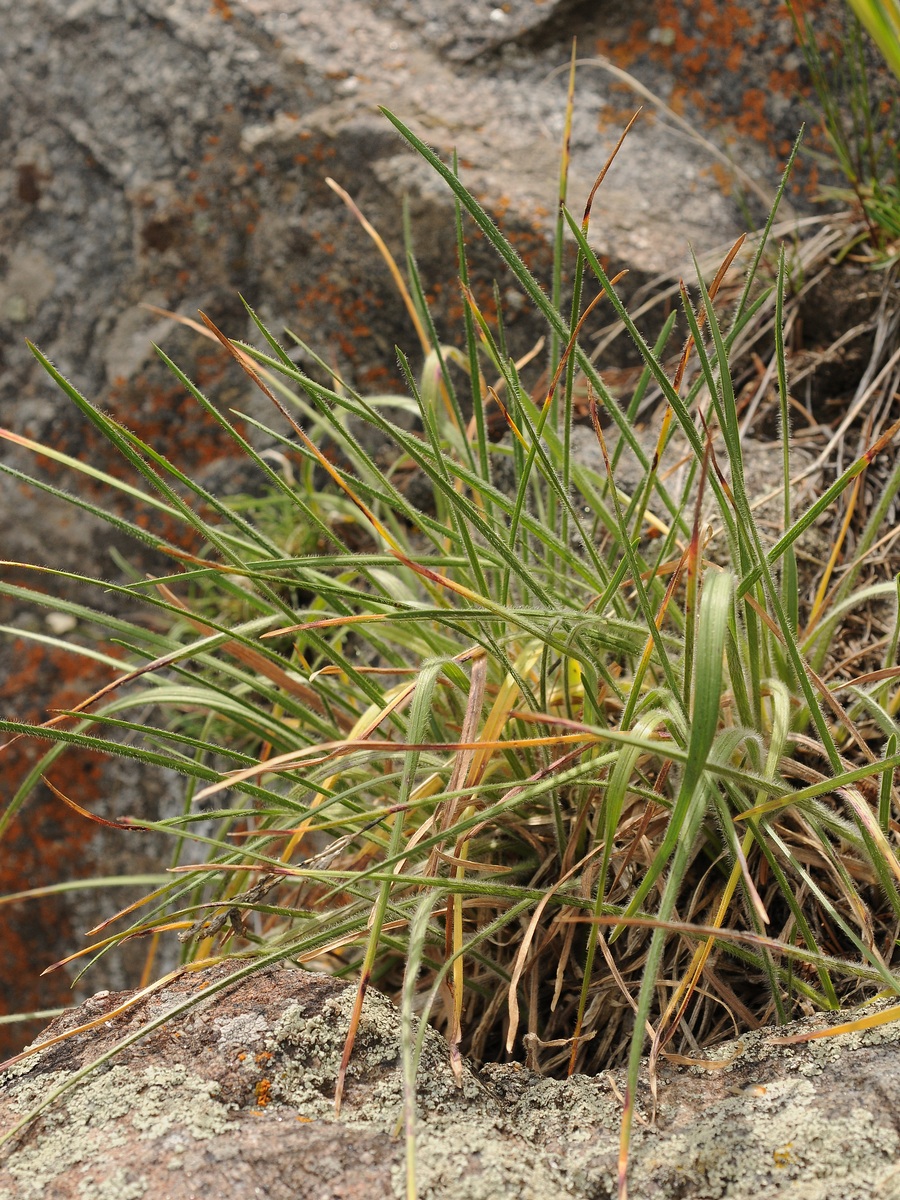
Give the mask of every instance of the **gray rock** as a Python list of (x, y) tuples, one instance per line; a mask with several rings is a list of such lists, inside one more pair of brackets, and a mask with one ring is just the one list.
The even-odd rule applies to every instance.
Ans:
[[(694, 35), (691, 6), (675, 5), (663, 27), (650, 0), (592, 6), (522, 0), (504, 4), (275, 0), (0, 0), (4, 36), (0, 48), (0, 424), (104, 463), (111, 457), (31, 359), (22, 335), (34, 341), (83, 392), (150, 437), (162, 438), (189, 470), (202, 471), (233, 452), (221, 438), (195, 436), (202, 423), (154, 357), (152, 342), (161, 343), (214, 398), (267, 413), (206, 341), (141, 307), (147, 303), (194, 318), (201, 307), (235, 336), (251, 335), (237, 296), (243, 294), (277, 333), (288, 325), (364, 390), (397, 380), (394, 345), (418, 355), (409, 322), (373, 245), (324, 181), (329, 174), (350, 191), (396, 253), (402, 256), (401, 209), (407, 199), (423, 278), (434, 297), (437, 325), (451, 341), (459, 338), (452, 204), (447, 191), (376, 110), (385, 103), (445, 157), (457, 149), (468, 185), (499, 218), (540, 278), (548, 278), (570, 35), (578, 31), (585, 64), (579, 70), (569, 201), (576, 212), (638, 99), (591, 57), (596, 46), (619, 55), (661, 97), (671, 99), (692, 78), (688, 58), (666, 49), (673, 19)], [(660, 118), (652, 104), (632, 132), (598, 199), (592, 231), (597, 250), (638, 282), (661, 271), (686, 269), (688, 242), (702, 252), (732, 240), (745, 220), (707, 144), (713, 140), (770, 196), (777, 181), (780, 151), (760, 143), (758, 128), (741, 134), (741, 96), (758, 95), (782, 46), (785, 20), (772, 21), (770, 51), (745, 49), (740, 89), (726, 87), (718, 130), (705, 129), (706, 147)], [(63, 527), (59, 509), (0, 477), (0, 532), (8, 557), (108, 568), (106, 535), (87, 519)], [(510, 303), (520, 298), (488, 247), (475, 238), (471, 247), (474, 286), (484, 294), (495, 274)], [(525, 308), (511, 307), (506, 317), (511, 345), (516, 352), (530, 348), (544, 328)], [(703, 86), (719, 88), (724, 72), (711, 67)], [(787, 120), (796, 131), (804, 113), (795, 99)], [(24, 466), (30, 459), (4, 446), (3, 459)], [(716, 54), (717, 27), (706, 32), (708, 56)], [(766, 34), (752, 4), (752, 38)]]
[[(61, 1095), (0, 1149), (1, 1200), (113, 1200), (183, 1200), (199, 1194), (229, 1200), (255, 1193), (279, 1200), (330, 1200), (407, 1195), (403, 1140), (392, 1137), (403, 1109), (399, 1012), (377, 992), (366, 998), (340, 1117), (334, 1115), (333, 1089), (356, 989), (297, 970), (270, 970), (217, 991), (233, 967), (187, 977), (122, 1011), (130, 995), (101, 994), (48, 1027), (41, 1042), (108, 1015), (108, 1023), (57, 1042), (17, 1063), (0, 1078), (0, 1136), (11, 1132), (31, 1110)], [(777, 1045), (776, 1037), (812, 1031), (828, 1022), (810, 1018), (779, 1029), (763, 1029), (709, 1051), (720, 1069), (668, 1064), (661, 1066), (656, 1114), (643, 1076), (630, 1160), (630, 1195), (648, 1200), (749, 1200), (779, 1196), (793, 1200), (863, 1200), (900, 1195), (898, 1023), (799, 1045)], [(584, 1200), (613, 1200), (623, 1075), (546, 1080), (521, 1066), (465, 1067), (460, 1086), (453, 1079), (444, 1042), (433, 1030), (425, 1036), (417, 1089), (417, 1194), (424, 1200), (541, 1200), (552, 1193)], [(77, 1073), (100, 1059), (97, 1069), (70, 1089)], [(131, 1043), (110, 1059), (114, 1045)], [(885, 1011), (883, 1002), (861, 1012)], [(134, 1036), (156, 1024), (142, 1041)]]

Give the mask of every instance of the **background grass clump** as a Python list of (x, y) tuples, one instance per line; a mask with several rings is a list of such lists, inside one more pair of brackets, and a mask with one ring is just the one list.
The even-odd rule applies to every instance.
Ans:
[(818, 155), (830, 176), (836, 167), (844, 185), (823, 187), (820, 198), (834, 201), (860, 218), (860, 227), (846, 242), (842, 251), (879, 269), (892, 268), (900, 252), (900, 161), (898, 145), (898, 105), (897, 82), (900, 78), (900, 7), (895, 0), (848, 0), (848, 14), (842, 43), (821, 46), (814, 21), (790, 0), (788, 6), (816, 98), (811, 118), (822, 134), (827, 153)]
[[(273, 407), (253, 444), (167, 359), (178, 381), (255, 463), (266, 486), (257, 498), (220, 498), (82, 396), (35, 350), (52, 377), (130, 466), (128, 482), (64, 461), (172, 528), (186, 530), (202, 550), (84, 498), (73, 502), (168, 558), (172, 569), (130, 583), (78, 582), (119, 592), (146, 615), (124, 618), (35, 589), (32, 601), (105, 630), (116, 652), (72, 644), (73, 653), (105, 654), (120, 672), (114, 684), (41, 725), (1, 721), (9, 737), (46, 737), (53, 744), (7, 806), (0, 829), (8, 828), (41, 775), (66, 799), (64, 750), (73, 744), (180, 770), (186, 782), (183, 813), (169, 820), (121, 822), (172, 836), (168, 879), (103, 925), (84, 962), (138, 936), (149, 938), (148, 985), (158, 946), (177, 944), (183, 968), (232, 959), (238, 972), (284, 961), (354, 979), (359, 995), (346, 1049), (349, 1056), (365, 988), (375, 984), (446, 1031), (452, 1061), (524, 1058), (545, 1072), (596, 1071), (627, 1062), (626, 1143), (641, 1052), (701, 1057), (700, 1048), (746, 1029), (896, 991), (900, 895), (897, 847), (897, 581), (866, 572), (900, 482), (896, 468), (863, 518), (860, 484), (897, 432), (886, 413), (859, 453), (810, 504), (796, 503), (785, 321), (787, 267), (765, 230), (680, 288), (680, 304), (647, 341), (589, 245), (591, 198), (581, 219), (561, 209), (552, 300), (452, 170), (389, 113), (388, 118), (455, 193), (464, 324), (454, 344), (437, 337), (409, 244), (405, 276), (396, 271), (420, 343), (415, 362), (399, 351), (405, 396), (364, 396), (331, 375), (301, 372), (283, 343), (258, 322), (258, 345), (238, 344), (207, 321), (208, 332)], [(518, 363), (467, 287), (466, 238), (479, 228), (548, 323), (546, 344)], [(768, 402), (781, 450), (775, 516), (762, 523), (734, 379), (749, 335), (772, 328)], [(614, 397), (589, 351), (591, 332), (613, 317), (632, 340), (643, 366), (629, 395)], [(879, 605), (890, 614), (884, 641), (827, 682), (847, 622)], [(829, 557), (803, 557), (807, 538), (837, 512), (843, 532)], [(575, 453), (573, 412), (585, 397), (596, 450)], [(394, 448), (388, 467), (366, 449), (375, 434)], [(573, 278), (562, 280), (563, 242), (576, 246)], [(838, 560), (855, 519), (852, 562)], [(416, 1047), (404, 1047), (411, 1077)]]

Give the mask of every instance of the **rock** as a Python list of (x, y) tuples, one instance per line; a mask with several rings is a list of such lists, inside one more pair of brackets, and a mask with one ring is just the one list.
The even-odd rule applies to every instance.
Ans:
[[(770, 545), (784, 533), (784, 518), (782, 446), (780, 442), (759, 440), (751, 436), (742, 439), (744, 482), (758, 526)], [(791, 471), (794, 484), (791, 490), (792, 511), (795, 515), (805, 511), (824, 490), (823, 471), (812, 452), (802, 447), (794, 447), (791, 457)], [(680, 496), (684, 490), (688, 465), (694, 459), (686, 438), (677, 428), (660, 462), (660, 471), (672, 496)], [(571, 444), (573, 459), (594, 474), (595, 486), (604, 487), (606, 473), (601, 449), (594, 430), (583, 425), (572, 430)], [(703, 514), (715, 536), (703, 552), (709, 559), (727, 567), (729, 553), (718, 505), (710, 486), (704, 491)], [(613, 475), (625, 499), (631, 499), (644, 480), (643, 469), (630, 449), (624, 445)], [(827, 559), (829, 543), (824, 532), (814, 524), (796, 544), (800, 558)], [(648, 459), (652, 459), (657, 447), (658, 431), (640, 425), (635, 433)], [(717, 464), (729, 480), (731, 474), (724, 440), (720, 432), (713, 443)], [(649, 509), (662, 527), (667, 527), (672, 518), (654, 496)], [(615, 454), (617, 437), (613, 430), (607, 452), (611, 457)], [(684, 518), (689, 522), (693, 520), (694, 513), (690, 509)]]
[[(402, 1106), (398, 1012), (385, 997), (371, 992), (365, 1003), (340, 1118), (333, 1116), (333, 1086), (356, 989), (325, 977), (290, 969), (270, 969), (228, 985), (236, 964), (181, 979), (105, 1024), (46, 1048), (9, 1068), (0, 1081), (0, 1135), (94, 1061), (100, 1065), (11, 1138), (0, 1153), (1, 1200), (112, 1200), (184, 1200), (199, 1195), (235, 1200), (254, 1194), (277, 1200), (331, 1200), (405, 1195), (404, 1141), (393, 1136)], [(658, 1111), (654, 1122), (644, 1079), (629, 1168), (631, 1195), (647, 1200), (783, 1197), (793, 1200), (863, 1200), (900, 1195), (900, 1143), (895, 1116), (900, 1100), (898, 1024), (793, 1046), (776, 1045), (773, 1037), (811, 1031), (826, 1022), (816, 1017), (779, 1029), (762, 1029), (711, 1051), (722, 1069), (666, 1065), (660, 1071)], [(540, 1200), (553, 1193), (583, 1200), (613, 1200), (623, 1075), (550, 1081), (518, 1065), (466, 1068), (457, 1088), (442, 1038), (430, 1030), (424, 1040), (418, 1087), (417, 1174), (420, 1200)], [(51, 1024), (40, 1040), (58, 1035), (119, 1008), (132, 994), (102, 994)], [(112, 1058), (108, 1052), (122, 1042), (131, 1043)]]
[[(167, 863), (167, 848), (160, 839), (101, 826), (85, 820), (42, 787), (5, 833), (0, 854), (0, 895), (6, 896), (45, 884), (90, 876), (107, 878), (135, 874), (156, 879)], [(71, 976), (60, 970), (41, 980), (40, 972), (51, 963), (82, 948), (87, 930), (148, 891), (146, 886), (91, 888), (61, 896), (49, 896), (4, 906), (0, 942), (0, 1011), (14, 1014), (72, 1004)], [(7, 636), (0, 643), (0, 710), (6, 718), (39, 721), (46, 716), (45, 705), (69, 709), (108, 681), (112, 673), (98, 665), (88, 668), (69, 651)], [(78, 749), (66, 753), (65, 770), (51, 769), (48, 774), (76, 804), (112, 819), (136, 811), (136, 797), (140, 797), (140, 812), (157, 817), (172, 816), (183, 809), (183, 783), (174, 772), (148, 772), (135, 759), (109, 759)], [(4, 783), (3, 809), (12, 802), (40, 753), (49, 748), (22, 738), (9, 739), (3, 734), (0, 761)], [(104, 960), (100, 975), (92, 978), (88, 993), (102, 983), (114, 989), (132, 986), (140, 977), (148, 946), (135, 941), (121, 956)], [(28, 1039), (29, 1026), (1, 1026), (3, 1051), (10, 1053)], [(50, 632), (49, 624), (35, 619), (38, 633)], [(31, 1037), (39, 1026), (30, 1025)]]
[[(445, 156), (458, 149), (464, 177), (540, 277), (548, 278), (570, 36), (581, 38), (569, 201), (577, 212), (637, 99), (593, 54), (612, 56), (697, 125), (706, 146), (665, 122), (651, 105), (633, 130), (598, 198), (592, 233), (599, 254), (631, 272), (629, 287), (659, 272), (688, 268), (687, 244), (702, 252), (731, 241), (746, 224), (729, 173), (709, 147), (731, 156), (765, 196), (773, 195), (786, 149), (803, 119), (799, 60), (786, 17), (774, 0), (740, 5), (713, 19), (690, 0), (590, 6), (566, 0), (518, 0), (507, 4), (372, 2), (267, 0), (1, 0), (0, 101), (8, 118), (0, 128), (0, 247), (0, 401), (0, 424), (105, 464), (111, 455), (46, 378), (24, 345), (23, 334), (39, 345), (80, 389), (148, 438), (170, 448), (192, 473), (219, 470), (234, 448), (191, 405), (154, 357), (155, 340), (216, 400), (246, 408), (256, 403), (242, 380), (207, 342), (142, 307), (146, 303), (194, 318), (201, 307), (236, 337), (252, 333), (237, 296), (242, 294), (277, 333), (289, 325), (363, 390), (397, 382), (394, 345), (418, 352), (406, 316), (372, 244), (324, 180), (331, 175), (347, 189), (402, 258), (401, 208), (408, 199), (420, 269), (442, 333), (459, 340), (453, 206), (447, 191), (376, 110), (385, 103)], [(49, 502), (0, 477), (0, 531), (8, 557), (108, 569), (108, 534), (86, 517), (72, 524)], [(509, 302), (508, 333), (514, 351), (526, 350), (543, 331), (486, 245), (472, 238), (473, 285), (487, 297), (494, 275)], [(4, 445), (3, 458), (18, 466), (31, 460)]]
[[(405, 316), (373, 246), (323, 179), (330, 174), (349, 190), (398, 254), (402, 200), (408, 197), (421, 271), (450, 337), (459, 337), (452, 207), (447, 191), (376, 111), (385, 102), (445, 156), (457, 148), (466, 181), (501, 221), (540, 275), (547, 276), (565, 95), (570, 26), (582, 32), (586, 62), (579, 75), (569, 203), (578, 212), (635, 99), (589, 59), (596, 45), (614, 51), (670, 99), (679, 86), (680, 57), (650, 38), (657, 28), (694, 30), (690, 3), (658, 15), (646, 0), (626, 15), (640, 26), (632, 34), (620, 5), (578, 22), (570, 4), (518, 0), (512, 5), (334, 3), (325, 10), (309, 0), (141, 0), (39, 0), (28, 6), (0, 0), (5, 32), (1, 89), (10, 118), (1, 135), (5, 164), (0, 183), (12, 199), (0, 218), (0, 244), (16, 247), (0, 265), (0, 328), (6, 361), (0, 388), (0, 418), (21, 432), (86, 451), (88, 434), (34, 364), (21, 339), (26, 333), (87, 393), (152, 437), (164, 433), (194, 471), (230, 451), (222, 441), (188, 437), (198, 419), (155, 362), (151, 341), (161, 341), (212, 394), (246, 403), (245, 390), (206, 343), (139, 307), (146, 302), (194, 317), (201, 306), (238, 336), (250, 331), (236, 297), (243, 294), (277, 332), (287, 323), (363, 388), (394, 377), (394, 342), (416, 352)], [(710, 152), (649, 115), (636, 126), (601, 192), (593, 231), (598, 250), (639, 279), (687, 263), (687, 243), (705, 251), (736, 236), (745, 220)], [(740, 160), (766, 194), (774, 194), (782, 148), (764, 148), (756, 138), (776, 131), (762, 124), (750, 137), (727, 125), (711, 136), (732, 136)], [(528, 314), (509, 314), (512, 344), (529, 346), (541, 329)], [(484, 245), (473, 241), (473, 275), (483, 287), (499, 265)], [(95, 532), (87, 522), (68, 537), (71, 554), (90, 548)], [(452, 57), (460, 47), (482, 57), (464, 66)], [(717, 120), (739, 119), (739, 99), (733, 101)], [(783, 52), (780, 17), (772, 52)], [(510, 42), (528, 30), (533, 39), (526, 47)], [(51, 538), (43, 553), (65, 553)], [(733, 56), (743, 53), (738, 22)], [(9, 490), (1, 509), (14, 511)]]
[(499, 5), (473, 3), (469, 0), (387, 0), (380, 10), (388, 13), (419, 36), (438, 54), (456, 62), (466, 62), (509, 43), (535, 37), (573, 14), (578, 9), (578, 0), (515, 0)]

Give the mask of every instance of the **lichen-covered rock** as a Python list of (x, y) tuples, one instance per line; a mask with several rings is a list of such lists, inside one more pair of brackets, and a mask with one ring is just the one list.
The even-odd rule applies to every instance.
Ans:
[[(748, 16), (708, 26), (687, 3), (578, 6), (567, 0), (520, 0), (504, 5), (295, 0), (0, 0), (0, 104), (8, 117), (0, 128), (0, 261), (0, 421), (74, 451), (98, 451), (28, 355), (23, 336), (35, 341), (75, 383), (153, 441), (162, 437), (188, 471), (209, 471), (232, 454), (228, 441), (211, 423), (197, 438), (197, 409), (154, 360), (151, 342), (161, 342), (212, 396), (246, 405), (247, 391), (208, 344), (139, 306), (149, 303), (194, 317), (201, 306), (235, 336), (249, 332), (239, 293), (278, 331), (288, 324), (362, 388), (378, 389), (395, 376), (394, 343), (416, 350), (403, 308), (369, 240), (324, 181), (330, 175), (350, 191), (396, 252), (402, 253), (401, 210), (407, 196), (422, 276), (443, 330), (456, 337), (460, 312), (451, 196), (376, 111), (385, 103), (445, 156), (458, 149), (465, 179), (544, 279), (549, 269), (571, 34), (582, 38), (569, 198), (576, 211), (639, 99), (590, 61), (596, 48), (614, 56), (703, 125), (702, 94), (689, 50), (705, 55), (704, 87), (725, 81), (709, 137), (723, 144), (766, 194), (773, 195), (785, 149), (765, 107), (776, 94), (792, 105), (789, 129), (800, 128), (798, 57), (786, 15), (773, 2), (727, 6)], [(604, 185), (592, 230), (598, 250), (638, 279), (688, 263), (688, 242), (702, 252), (734, 237), (746, 222), (720, 162), (652, 114), (650, 105)], [(85, 521), (57, 541), (21, 515), (25, 499), (14, 485), (0, 482), (0, 531), (11, 558), (97, 554), (96, 527)], [(478, 289), (495, 275), (511, 301), (507, 330), (513, 347), (529, 348), (542, 328), (525, 310), (488, 246), (472, 240), (472, 276)], [(740, 88), (728, 73), (741, 60)], [(727, 62), (720, 37), (732, 38)]]
[[(399, 1012), (377, 992), (366, 999), (340, 1118), (334, 1117), (334, 1087), (355, 990), (330, 978), (290, 969), (270, 969), (229, 985), (235, 965), (181, 979), (107, 1023), (36, 1052), (0, 1076), (0, 1137), (93, 1061), (101, 1063), (9, 1139), (0, 1151), (0, 1200), (186, 1200), (198, 1196), (240, 1200), (251, 1194), (276, 1200), (353, 1200), (406, 1195), (404, 1141), (394, 1137), (402, 1111)], [(645, 1080), (631, 1154), (631, 1194), (644, 1200), (896, 1200), (900, 1195), (900, 1025), (886, 1024), (867, 1031), (793, 1046), (776, 1044), (774, 1036), (812, 1030), (818, 1017), (780, 1030), (761, 1030), (711, 1051), (723, 1065), (720, 1070), (668, 1065), (661, 1070), (655, 1120)], [(553, 1194), (585, 1200), (613, 1200), (622, 1074), (548, 1081), (517, 1065), (466, 1069), (457, 1087), (442, 1038), (431, 1030), (425, 1037), (418, 1082), (417, 1178), (420, 1200), (542, 1200)], [(120, 1007), (127, 995), (100, 995), (52, 1024), (42, 1037), (56, 1036)], [(130, 1043), (111, 1059), (108, 1052), (122, 1042)]]

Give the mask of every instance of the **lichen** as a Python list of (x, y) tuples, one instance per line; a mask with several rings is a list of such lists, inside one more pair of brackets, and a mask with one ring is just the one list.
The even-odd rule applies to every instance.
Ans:
[(817, 1085), (804, 1077), (782, 1079), (713, 1106), (683, 1132), (671, 1132), (651, 1145), (648, 1135), (643, 1136), (634, 1186), (637, 1193), (650, 1184), (664, 1196), (668, 1192), (691, 1196), (693, 1200), (718, 1200), (755, 1193), (804, 1200), (828, 1200), (837, 1195), (843, 1200), (868, 1200), (875, 1192), (875, 1182), (898, 1157), (900, 1140), (893, 1128), (877, 1122), (871, 1113), (859, 1107), (839, 1113), (826, 1113), (816, 1106)]
[[(19, 1183), (21, 1191), (17, 1200), (39, 1200), (54, 1194), (53, 1181), (63, 1172), (82, 1165), (89, 1183), (91, 1166), (101, 1161), (106, 1151), (128, 1141), (130, 1125), (141, 1140), (157, 1140), (176, 1128), (197, 1140), (212, 1137), (228, 1128), (227, 1108), (214, 1097), (219, 1085), (192, 1075), (185, 1066), (166, 1067), (153, 1066), (139, 1070), (123, 1066), (115, 1066), (86, 1080), (44, 1114), (38, 1138), (13, 1151), (4, 1166)], [(67, 1078), (64, 1072), (49, 1072), (36, 1078), (26, 1078), (16, 1091), (15, 1107), (24, 1112)], [(89, 1200), (131, 1200), (132, 1192), (104, 1194), (93, 1192)], [(134, 1180), (128, 1182), (128, 1189), (138, 1186)], [(107, 1184), (112, 1177), (104, 1174)]]
[(91, 1178), (85, 1179), (79, 1187), (79, 1194), (83, 1200), (144, 1200), (149, 1185), (145, 1176), (130, 1178), (128, 1172), (120, 1168), (96, 1182)]
[[(844, 1054), (862, 1047), (876, 1047), (900, 1043), (900, 1020), (892, 1020), (871, 1028), (820, 1038), (787, 1046), (779, 1042), (780, 1030), (769, 1027), (744, 1034), (738, 1039), (719, 1044), (707, 1053), (706, 1057), (732, 1061), (725, 1071), (776, 1060), (783, 1063), (795, 1064), (798, 1071), (811, 1075), (838, 1061)], [(858, 1009), (831, 1015), (831, 1024), (842, 1024), (861, 1019), (896, 1007), (896, 997), (872, 1002)], [(791, 1028), (790, 1033), (812, 1033), (827, 1028), (819, 1015), (806, 1019)], [(693, 1072), (702, 1075), (706, 1071), (701, 1067), (694, 1067)]]
[[(503, 1137), (497, 1130), (482, 1122), (448, 1122), (444, 1127), (427, 1126), (417, 1137), (417, 1180), (419, 1200), (497, 1200), (512, 1196), (519, 1200), (544, 1200), (548, 1197), (583, 1194), (572, 1190), (564, 1163), (554, 1161), (525, 1139)], [(398, 1163), (391, 1174), (395, 1197), (404, 1196), (404, 1168)]]
[[(265, 1046), (273, 1055), (272, 1098), (297, 1108), (302, 1115), (324, 1118), (334, 1114), (334, 1086), (350, 1022), (354, 998), (354, 989), (348, 989), (326, 1000), (315, 1014), (305, 1016), (302, 1005), (290, 1004), (276, 1024)], [(364, 1006), (347, 1075), (344, 1117), (380, 1123), (395, 1121), (402, 1103), (402, 1073), (400, 1064), (399, 1017), (396, 1008), (384, 997), (371, 993)], [(470, 1073), (464, 1073), (462, 1087), (457, 1086), (450, 1070), (445, 1042), (431, 1029), (426, 1034), (417, 1077), (417, 1095), (421, 1108), (433, 1117), (479, 1101), (482, 1093)]]
[(506, 1118), (523, 1137), (539, 1143), (554, 1140), (564, 1143), (596, 1142), (599, 1133), (607, 1132), (610, 1142), (617, 1139), (622, 1108), (604, 1079), (576, 1075), (565, 1080), (543, 1079), (532, 1076), (529, 1086), (507, 1111)]
[[(663, 1073), (658, 1124), (642, 1120), (633, 1129), (630, 1163), (631, 1194), (648, 1198), (688, 1196), (693, 1200), (745, 1200), (756, 1195), (784, 1200), (900, 1200), (900, 1135), (892, 1123), (888, 1091), (883, 1107), (868, 1100), (870, 1068), (880, 1078), (886, 1046), (900, 1041), (900, 1024), (891, 1024), (847, 1035), (788, 1046), (777, 1044), (775, 1029), (758, 1030), (708, 1053), (723, 1059), (721, 1072), (681, 1067)], [(104, 1067), (44, 1113), (33, 1134), (8, 1158), (0, 1200), (38, 1200), (58, 1193), (62, 1177), (77, 1200), (150, 1200), (160, 1189), (148, 1162), (167, 1172), (182, 1172), (193, 1141), (237, 1129), (243, 1116), (261, 1130), (287, 1120), (334, 1122), (333, 1091), (356, 996), (353, 987), (285, 1001), (273, 1023), (256, 1009), (230, 1016), (203, 1013), (203, 1045), (214, 1028), (228, 1070), (221, 1085), (236, 1106), (258, 1107), (232, 1118), (216, 1083), (196, 1077), (189, 1065)], [(615, 1195), (622, 1077), (543, 1079), (518, 1064), (488, 1066), (479, 1075), (466, 1065), (458, 1088), (443, 1039), (431, 1029), (425, 1035), (417, 1085), (416, 1163), (419, 1200), (543, 1200), (544, 1195), (609, 1200)], [(363, 1008), (339, 1117), (345, 1132), (395, 1131), (403, 1100), (399, 1012), (386, 998), (371, 992)], [(35, 1071), (5, 1077), (14, 1111), (25, 1112), (68, 1077), (65, 1073)], [(391, 1151), (391, 1192), (398, 1200), (406, 1194), (403, 1138)], [(846, 1052), (863, 1049), (859, 1073), (849, 1072), (846, 1091), (824, 1092), (821, 1076), (842, 1089)], [(811, 1018), (789, 1032), (820, 1029), (822, 1018)], [(856, 1016), (884, 1008), (876, 1003)]]
[(265, 1015), (254, 1012), (227, 1018), (216, 1018), (215, 1025), (219, 1035), (219, 1047), (236, 1046), (241, 1046), (262, 1040), (266, 1033), (267, 1025)]

